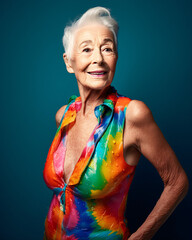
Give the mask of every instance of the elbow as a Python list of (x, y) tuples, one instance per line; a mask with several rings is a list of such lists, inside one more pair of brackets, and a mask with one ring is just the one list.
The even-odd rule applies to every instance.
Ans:
[(181, 182), (181, 186), (183, 195), (183, 198), (187, 195), (189, 187), (189, 181), (187, 176), (185, 172), (184, 172), (182, 176)]
[(189, 187), (189, 181), (187, 176), (184, 170), (182, 169), (179, 175), (177, 183), (181, 190), (181, 193), (183, 197), (184, 198), (187, 194)]
[(164, 184), (164, 188), (167, 188), (170, 193), (174, 195), (178, 200), (179, 202), (182, 201), (187, 194), (189, 187), (189, 181), (187, 176), (184, 170), (183, 169), (179, 169), (181, 170), (177, 172), (177, 174), (175, 173), (170, 176)]
[(177, 179), (171, 187), (174, 189), (174, 187), (176, 191), (180, 197), (180, 201), (186, 196), (189, 188), (189, 181), (187, 176), (184, 170), (182, 168), (182, 170), (178, 176)]

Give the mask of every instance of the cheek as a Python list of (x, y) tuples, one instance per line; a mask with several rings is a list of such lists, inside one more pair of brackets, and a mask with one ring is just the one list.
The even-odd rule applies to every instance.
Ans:
[(88, 59), (84, 58), (80, 58), (79, 61), (77, 59), (77, 65), (76, 65), (78, 70), (84, 71), (82, 70), (84, 70), (88, 67), (89, 63)]
[(115, 71), (116, 68), (117, 58), (112, 58), (114, 59), (111, 59), (109, 63), (111, 71)]

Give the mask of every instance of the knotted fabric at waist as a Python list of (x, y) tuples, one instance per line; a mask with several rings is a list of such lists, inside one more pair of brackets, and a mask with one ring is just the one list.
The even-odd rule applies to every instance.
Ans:
[(60, 196), (59, 200), (60, 202), (60, 208), (63, 212), (65, 215), (65, 202), (66, 198), (65, 194), (67, 185), (66, 182), (63, 188), (54, 188), (53, 191), (56, 195), (57, 196), (61, 195)]

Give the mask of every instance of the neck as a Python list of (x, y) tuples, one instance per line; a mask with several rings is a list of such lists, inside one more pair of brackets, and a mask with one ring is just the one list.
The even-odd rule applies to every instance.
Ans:
[(79, 86), (78, 85), (82, 104), (81, 109), (80, 111), (83, 116), (86, 116), (94, 111), (95, 107), (103, 103), (104, 99), (106, 98), (109, 87), (109, 86), (105, 88), (100, 90), (96, 90)]

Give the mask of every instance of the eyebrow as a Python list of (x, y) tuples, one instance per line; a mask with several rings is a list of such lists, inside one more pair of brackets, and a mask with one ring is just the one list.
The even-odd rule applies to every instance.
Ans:
[[(80, 47), (84, 44), (88, 44), (87, 45), (92, 43), (92, 41), (90, 40), (86, 40), (82, 42), (79, 44), (79, 48)], [(114, 43), (114, 41), (110, 38), (105, 38), (103, 41), (104, 44), (108, 42)]]
[(91, 40), (87, 40), (82, 42), (79, 44), (79, 47), (84, 44), (89, 44), (93, 42)]
[(114, 43), (114, 42), (111, 38), (107, 38), (102, 41), (105, 43), (109, 42)]

